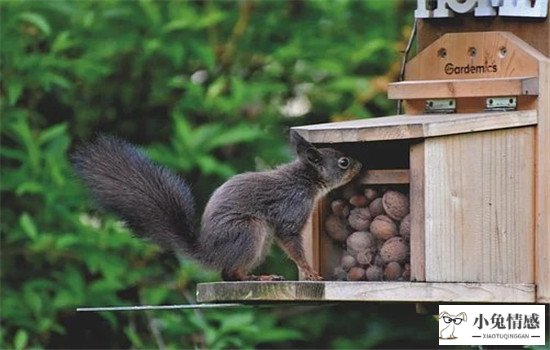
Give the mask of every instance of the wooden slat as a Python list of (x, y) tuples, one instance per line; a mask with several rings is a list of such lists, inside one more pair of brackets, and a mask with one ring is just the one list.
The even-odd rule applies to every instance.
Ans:
[(427, 99), (448, 98), (471, 97), (515, 96), (526, 95), (538, 95), (538, 79), (535, 77), (515, 77), (511, 78), (498, 78), (438, 80), (421, 80), (397, 82), (388, 84), (388, 98), (393, 99)]
[(411, 261), (411, 281), (425, 281), (425, 254), (425, 197), (425, 171), (424, 148), (424, 142), (411, 145), (410, 152), (411, 180), (410, 185), (411, 237), (410, 235)]
[(313, 143), (334, 143), (391, 140), (421, 138), (475, 132), (487, 130), (494, 130), (533, 125), (537, 124), (537, 112), (533, 110), (527, 111), (501, 112), (493, 112), (458, 114), (407, 115), (402, 115), (322, 124), (294, 127), (304, 138)]
[[(322, 216), (321, 212), (324, 206), (323, 201), (326, 199), (321, 198), (316, 204), (306, 224), (302, 230), (302, 239), (305, 256), (307, 261), (314, 270), (319, 271), (320, 266), (319, 259), (319, 236), (321, 229), (320, 225)], [(304, 279), (300, 270), (300, 279)]]
[(425, 153), (425, 221), (426, 281), (437, 282), (486, 282), (509, 283), (534, 283), (534, 229), (535, 127), (520, 128), (428, 139), (424, 141)]
[(289, 281), (287, 282), (228, 282), (202, 283), (197, 286), (197, 301), (201, 303), (212, 302), (239, 302), (310, 301), (343, 301), (418, 302), (468, 302), (491, 303), (529, 303), (535, 300), (535, 289), (533, 284), (460, 283), (431, 283), (409, 282), (325, 282)]
[(550, 303), (550, 59), (541, 57), (539, 69), (540, 73), (540, 88), (541, 96), (545, 97), (539, 99), (538, 111), (542, 117), (541, 122), (537, 127), (537, 146), (536, 165), (537, 169), (536, 188), (535, 195), (536, 193), (536, 231), (535, 240), (536, 258), (535, 262), (536, 270), (537, 298), (537, 302), (542, 303)]
[(366, 171), (365, 175), (357, 181), (361, 184), (369, 185), (380, 184), (409, 184), (409, 179), (410, 173), (408, 169), (384, 169), (380, 170), (370, 170)]

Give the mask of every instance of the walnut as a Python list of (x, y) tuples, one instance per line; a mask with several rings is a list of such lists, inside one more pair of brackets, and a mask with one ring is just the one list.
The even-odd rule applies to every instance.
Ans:
[(367, 199), (369, 202), (374, 200), (374, 199), (378, 197), (378, 191), (372, 188), (366, 188), (364, 191), (364, 195)]
[(409, 248), (402, 237), (396, 236), (398, 237), (393, 237), (386, 241), (380, 250), (380, 255), (382, 259), (385, 263), (394, 262), (403, 263), (407, 258), (409, 254)]
[(402, 236), (407, 242), (410, 241), (410, 227), (411, 223), (410, 218), (410, 214), (408, 214), (408, 215), (404, 217), (400, 224), (399, 231), (400, 236)]
[(381, 281), (383, 276), (383, 271), (381, 267), (374, 265), (367, 267), (366, 274), (366, 279), (369, 281)]
[(367, 198), (365, 196), (361, 195), (355, 195), (351, 197), (349, 201), (350, 204), (356, 207), (363, 207), (367, 206), (368, 202)]
[(380, 215), (375, 217), (370, 226), (370, 230), (375, 237), (380, 240), (386, 240), (397, 235), (397, 226), (392, 219), (385, 215)]
[(402, 275), (402, 269), (400, 264), (396, 262), (391, 262), (389, 263), (388, 263), (384, 270), (384, 279), (390, 281), (394, 281), (399, 279)]
[(333, 214), (339, 217), (345, 217), (349, 216), (350, 210), (349, 205), (343, 200), (339, 199), (331, 202), (331, 209)]
[(327, 234), (331, 238), (336, 241), (342, 242), (346, 241), (346, 240), (350, 233), (350, 231), (346, 222), (345, 219), (339, 217), (335, 215), (329, 215), (325, 221), (325, 230)]
[(383, 207), (382, 198), (379, 197), (379, 198), (374, 199), (369, 205), (369, 210), (371, 214), (371, 216), (375, 217), (379, 215), (385, 214), (384, 208)]
[(409, 212), (409, 201), (408, 197), (403, 194), (399, 192), (390, 190), (386, 192), (382, 198), (383, 207), (388, 216), (396, 220), (402, 220)]
[(368, 229), (371, 223), (372, 218), (370, 212), (368, 208), (364, 207), (365, 208), (356, 208), (351, 211), (348, 219), (350, 226), (356, 230), (361, 231)]
[(347, 274), (347, 279), (350, 281), (355, 281), (364, 280), (365, 278), (365, 271), (363, 268), (359, 267), (352, 267)]
[(340, 264), (342, 269), (346, 271), (349, 271), (352, 267), (356, 266), (357, 262), (355, 258), (351, 255), (348, 253), (344, 253), (341, 259), (341, 263)]
[(346, 243), (347, 249), (349, 254), (356, 256), (361, 253), (368, 251), (374, 251), (376, 244), (376, 240), (370, 232), (358, 231), (353, 233), (347, 238)]

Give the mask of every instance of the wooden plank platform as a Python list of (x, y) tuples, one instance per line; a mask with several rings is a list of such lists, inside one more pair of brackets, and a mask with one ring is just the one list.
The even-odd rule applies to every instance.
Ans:
[(537, 125), (537, 113), (534, 109), (524, 111), (471, 113), (449, 114), (411, 115), (401, 115), (322, 124), (294, 127), (297, 132), (308, 141), (314, 143), (335, 143), (392, 140), (422, 138), (500, 129)]
[(538, 95), (539, 82), (537, 77), (508, 77), (504, 78), (459, 79), (439, 80), (421, 80), (397, 82), (388, 84), (388, 99), (429, 99), (444, 98), (477, 97), (512, 96), (521, 96), (523, 95), (534, 96)]
[(531, 303), (535, 301), (535, 284), (505, 284), (483, 283), (442, 283), (420, 282), (342, 282), (284, 281), (282, 282), (226, 282), (202, 283), (197, 286), (197, 299), (198, 303), (217, 302), (247, 302), (334, 301), (396, 302), (464, 302), (487, 303)]

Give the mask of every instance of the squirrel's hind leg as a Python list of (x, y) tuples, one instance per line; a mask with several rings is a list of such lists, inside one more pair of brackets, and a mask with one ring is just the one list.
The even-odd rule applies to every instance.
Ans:
[(318, 281), (322, 281), (323, 279), (309, 264), (306, 260), (302, 244), (302, 240), (300, 235), (286, 235), (284, 236), (280, 235), (275, 239), (279, 245), (283, 250), (295, 263), (303, 275), (306, 280)]

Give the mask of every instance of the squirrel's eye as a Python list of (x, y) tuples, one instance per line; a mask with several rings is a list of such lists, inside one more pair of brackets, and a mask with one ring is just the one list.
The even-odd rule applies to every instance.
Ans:
[(349, 158), (345, 157), (342, 157), (338, 159), (338, 166), (343, 169), (347, 169), (349, 167), (350, 163), (350, 162)]

